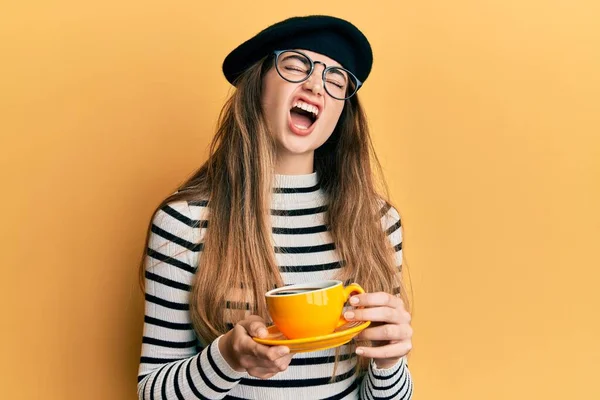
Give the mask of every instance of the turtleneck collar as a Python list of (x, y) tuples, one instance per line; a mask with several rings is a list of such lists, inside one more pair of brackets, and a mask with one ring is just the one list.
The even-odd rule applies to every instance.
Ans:
[(326, 204), (327, 199), (323, 191), (320, 187), (317, 172), (310, 173), (312, 174), (296, 175), (284, 175), (278, 174), (274, 175), (273, 183), (272, 206), (273, 209), (287, 209), (289, 210), (303, 208), (311, 208), (320, 207)]
[(316, 186), (318, 183), (318, 179), (317, 172), (314, 172), (310, 174), (298, 175), (288, 175), (274, 174), (274, 180), (273, 185), (275, 189), (293, 189), (308, 188)]

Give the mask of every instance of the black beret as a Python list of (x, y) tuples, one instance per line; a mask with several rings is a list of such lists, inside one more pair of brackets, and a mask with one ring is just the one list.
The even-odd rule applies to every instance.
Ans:
[(223, 72), (228, 81), (233, 84), (238, 76), (254, 63), (276, 50), (301, 49), (317, 52), (333, 59), (354, 74), (363, 84), (371, 70), (373, 59), (372, 49), (366, 37), (356, 26), (345, 20), (331, 16), (319, 15), (306, 16), (290, 18), (271, 25), (240, 45), (227, 55), (223, 63)]

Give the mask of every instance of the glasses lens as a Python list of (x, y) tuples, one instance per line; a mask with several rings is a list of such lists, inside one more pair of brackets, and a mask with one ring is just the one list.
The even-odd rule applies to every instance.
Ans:
[(311, 62), (307, 57), (299, 53), (292, 51), (286, 51), (279, 55), (277, 63), (277, 69), (280, 75), (285, 79), (291, 82), (300, 82), (306, 79), (310, 73), (311, 69)]
[(325, 75), (325, 87), (328, 93), (333, 97), (337, 99), (345, 99), (352, 96), (356, 92), (358, 84), (355, 77), (342, 68), (329, 68)]

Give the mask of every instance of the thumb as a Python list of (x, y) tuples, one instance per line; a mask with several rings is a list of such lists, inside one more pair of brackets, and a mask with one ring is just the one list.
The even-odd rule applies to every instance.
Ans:
[(247, 332), (250, 336), (262, 338), (267, 336), (268, 332), (267, 333), (266, 325), (264, 319), (259, 316), (253, 315), (237, 323), (242, 326)]

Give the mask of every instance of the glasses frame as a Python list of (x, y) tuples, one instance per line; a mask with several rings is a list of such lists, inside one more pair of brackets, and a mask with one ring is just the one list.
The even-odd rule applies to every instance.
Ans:
[[(324, 67), (322, 74), (323, 87), (329, 96), (338, 100), (345, 100), (354, 96), (363, 84), (351, 71), (339, 66), (328, 66), (324, 63), (320, 61), (314, 61), (306, 54), (299, 50), (288, 49), (284, 50), (277, 50), (273, 52), (275, 56), (275, 67), (280, 77), (286, 81), (292, 83), (300, 83), (308, 80), (313, 73), (315, 68), (315, 64), (322, 64)], [(286, 52), (291, 52), (299, 54), (307, 58), (310, 63), (310, 68), (309, 72), (305, 78), (298, 81), (288, 79), (280, 72), (278, 64), (279, 56)], [(325, 76), (328, 71), (335, 68), (336, 69), (342, 70), (354, 79), (356, 80), (356, 87), (353, 93), (346, 97), (342, 98), (337, 97), (331, 94), (327, 88)]]

